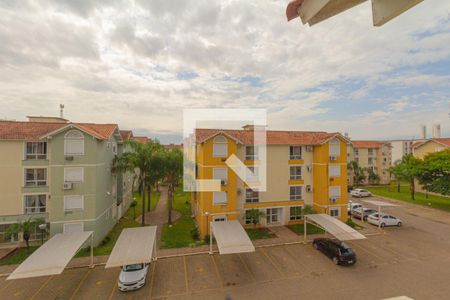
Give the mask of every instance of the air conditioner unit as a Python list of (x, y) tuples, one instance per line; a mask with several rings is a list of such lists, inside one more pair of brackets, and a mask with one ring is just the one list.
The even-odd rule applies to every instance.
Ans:
[(227, 180), (225, 179), (221, 179), (221, 185), (223, 186), (227, 185)]
[(73, 183), (71, 182), (65, 182), (63, 185), (63, 189), (65, 190), (69, 190), (73, 188)]
[(75, 158), (74, 157), (70, 155), (66, 155), (65, 158), (66, 159), (64, 160), (71, 161)]
[(306, 192), (311, 192), (312, 190), (311, 185), (306, 185)]
[(306, 152), (312, 152), (313, 150), (313, 146), (311, 145), (307, 145), (305, 148)]
[(336, 161), (337, 160), (337, 156), (333, 155), (330, 155), (330, 161)]
[(335, 203), (337, 201), (337, 197), (331, 197), (329, 198), (330, 202)]

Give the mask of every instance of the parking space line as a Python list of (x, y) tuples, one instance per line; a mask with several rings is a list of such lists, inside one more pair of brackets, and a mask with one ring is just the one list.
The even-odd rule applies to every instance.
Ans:
[(246, 262), (245, 262), (240, 254), (237, 254), (240, 259), (246, 270), (250, 275), (252, 278), (254, 282), (258, 282), (257, 281), (254, 275), (251, 271), (249, 267)]
[(299, 260), (298, 260), (296, 255), (289, 250), (289, 247), (285, 246), (282, 247), (285, 249), (289, 256), (290, 256), (295, 260), (306, 270), (310, 271), (310, 268), (305, 264)]
[(219, 280), (221, 287), (223, 287), (223, 279), (220, 275), (218, 268), (213, 255), (210, 255), (214, 269), (218, 280)]
[(107, 299), (111, 300), (118, 285), (118, 278), (117, 280), (113, 287), (112, 292), (111, 291), (109, 298)]
[(188, 292), (189, 291), (188, 286), (188, 278), (187, 269), (186, 260), (186, 256), (183, 256), (183, 264), (184, 272), (185, 284), (186, 292)]
[(0, 289), (0, 292), (4, 291), (8, 286), (12, 284), (13, 280), (8, 280), (10, 281), (6, 283), (5, 286)]
[(89, 268), (85, 275), (82, 279), (77, 286), (77, 287), (71, 296), (70, 299), (71, 300), (73, 299), (75, 295), (78, 291), (80, 288), (82, 284), (90, 273), (94, 268)]
[(264, 256), (266, 256), (269, 261), (279, 273), (282, 276), (286, 276), (279, 268), (270, 256), (267, 254), (265, 249), (263, 248), (261, 248), (261, 252), (262, 252)]
[(154, 279), (155, 272), (157, 261), (156, 261), (151, 265), (153, 265), (152, 270), (150, 283), (149, 292), (149, 298), (147, 299), (152, 299), (152, 294)]
[(54, 276), (50, 276), (39, 288), (30, 298), (30, 300), (35, 298), (38, 293), (47, 285)]

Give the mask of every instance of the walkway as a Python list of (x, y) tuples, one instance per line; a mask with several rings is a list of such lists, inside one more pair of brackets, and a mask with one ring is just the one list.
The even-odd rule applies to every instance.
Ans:
[[(162, 226), (167, 223), (168, 217), (168, 191), (166, 186), (160, 186), (160, 198), (158, 203), (154, 211), (149, 212), (145, 213), (145, 221), (146, 225), (154, 225), (158, 226), (157, 229), (157, 233), (156, 237), (157, 241), (157, 246), (159, 247), (161, 236)], [(179, 219), (181, 215), (178, 211), (172, 210), (172, 221), (174, 222)], [(140, 215), (136, 220), (136, 221), (140, 223), (142, 219)]]

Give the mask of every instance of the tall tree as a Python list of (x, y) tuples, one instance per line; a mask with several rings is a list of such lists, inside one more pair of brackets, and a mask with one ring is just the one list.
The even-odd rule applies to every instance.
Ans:
[(418, 179), (420, 184), (422, 184), (424, 189), (431, 192), (440, 193), (446, 195), (450, 195), (450, 149), (445, 149), (445, 150), (428, 154), (429, 155), (425, 156), (418, 175)]
[(415, 201), (415, 179), (419, 176), (420, 172), (421, 166), (422, 161), (411, 154), (406, 154), (402, 159), (398, 166), (399, 170), (399, 177), (400, 179), (409, 181), (410, 187), (411, 199)]
[(358, 162), (353, 160), (347, 164), (347, 167), (348, 169), (353, 171), (354, 181), (355, 185), (359, 185), (363, 180), (364, 182), (365, 176), (364, 169), (359, 166)]
[(158, 140), (153, 141), (149, 141), (148, 146), (150, 148), (149, 167), (146, 180), (147, 180), (147, 211), (149, 212), (151, 208), (151, 196), (152, 188), (163, 178), (164, 172), (164, 147), (160, 144)]
[(388, 171), (392, 177), (393, 175), (395, 179), (397, 184), (397, 192), (400, 193), (401, 179), (402, 181), (403, 172), (402, 168), (401, 161), (399, 161), (395, 163), (393, 167), (392, 165), (388, 170)]
[(366, 171), (368, 175), (367, 177), (370, 184), (379, 183), (380, 179), (380, 176), (374, 172), (375, 171), (371, 168), (366, 168)]
[(22, 232), (23, 238), (26, 244), (27, 249), (29, 249), (29, 240), (31, 236), (32, 230), (34, 227), (39, 225), (40, 224), (44, 223), (44, 220), (40, 219), (34, 220), (33, 221), (31, 217), (30, 218), (24, 221), (19, 223), (15, 223), (9, 226), (6, 233), (7, 236), (10, 237), (19, 233), (20, 232)]
[(145, 226), (145, 194), (146, 190), (147, 178), (150, 170), (151, 162), (150, 164), (152, 153), (152, 148), (150, 143), (141, 143), (131, 140), (124, 143), (131, 146), (131, 152), (125, 152), (115, 157), (112, 164), (112, 168), (113, 172), (123, 172), (127, 171), (136, 173), (139, 180), (141, 196), (142, 200), (142, 226)]
[(168, 225), (172, 224), (172, 210), (173, 196), (175, 191), (181, 182), (183, 170), (183, 154), (180, 149), (175, 148), (167, 152), (166, 151), (164, 162), (164, 180), (168, 187)]

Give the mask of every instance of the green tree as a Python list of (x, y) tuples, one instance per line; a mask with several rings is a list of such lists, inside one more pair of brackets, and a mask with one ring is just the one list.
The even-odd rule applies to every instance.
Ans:
[(132, 148), (130, 152), (125, 152), (115, 157), (112, 164), (112, 168), (113, 172), (124, 172), (128, 171), (136, 174), (140, 184), (140, 189), (142, 200), (142, 226), (145, 226), (145, 196), (146, 188), (148, 180), (147, 178), (151, 170), (151, 159), (154, 154), (154, 150), (153, 141), (149, 141), (149, 143), (140, 143), (131, 139), (124, 144), (128, 145)]
[(244, 218), (250, 220), (251, 223), (256, 227), (257, 224), (259, 224), (261, 218), (264, 218), (265, 216), (264, 212), (258, 209), (252, 208), (254, 209), (247, 210), (245, 214)]
[(371, 168), (367, 168), (366, 170), (368, 175), (367, 177), (370, 184), (378, 184), (380, 180), (380, 176), (374, 172), (375, 171)]
[(400, 193), (400, 183), (402, 179), (403, 173), (401, 162), (402, 161), (396, 161), (393, 167), (392, 165), (388, 170), (388, 171), (392, 177), (393, 175), (395, 179), (397, 184), (397, 192)]
[(347, 164), (347, 168), (352, 171), (353, 171), (354, 180), (354, 184), (357, 185), (361, 184), (365, 179), (366, 178), (364, 169), (360, 167), (357, 161), (352, 161)]
[(417, 176), (419, 183), (423, 185), (424, 189), (428, 191), (439, 193), (446, 195), (450, 195), (450, 149), (446, 149), (438, 152), (431, 153), (424, 157), (423, 163), (421, 165), (419, 174)]
[(20, 232), (22, 232), (23, 238), (26, 244), (27, 249), (29, 249), (29, 240), (31, 236), (32, 230), (37, 226), (45, 222), (41, 219), (32, 220), (32, 216), (30, 218), (24, 221), (10, 225), (8, 229), (7, 230), (6, 234), (8, 238), (19, 233)]
[(398, 165), (399, 171), (399, 179), (409, 181), (410, 187), (411, 199), (414, 200), (415, 198), (415, 179), (419, 176), (421, 169), (421, 165), (422, 161), (411, 154), (408, 154), (403, 157), (401, 161)]
[(164, 158), (164, 180), (168, 187), (168, 225), (172, 224), (172, 211), (173, 195), (175, 191), (181, 182), (183, 171), (183, 153), (178, 148), (174, 148), (171, 150), (166, 152)]
[(147, 210), (149, 213), (151, 206), (151, 196), (152, 188), (163, 178), (164, 174), (164, 159), (165, 151), (162, 145), (156, 140), (154, 141), (149, 141), (148, 146), (150, 148), (149, 167), (146, 180), (147, 192)]

